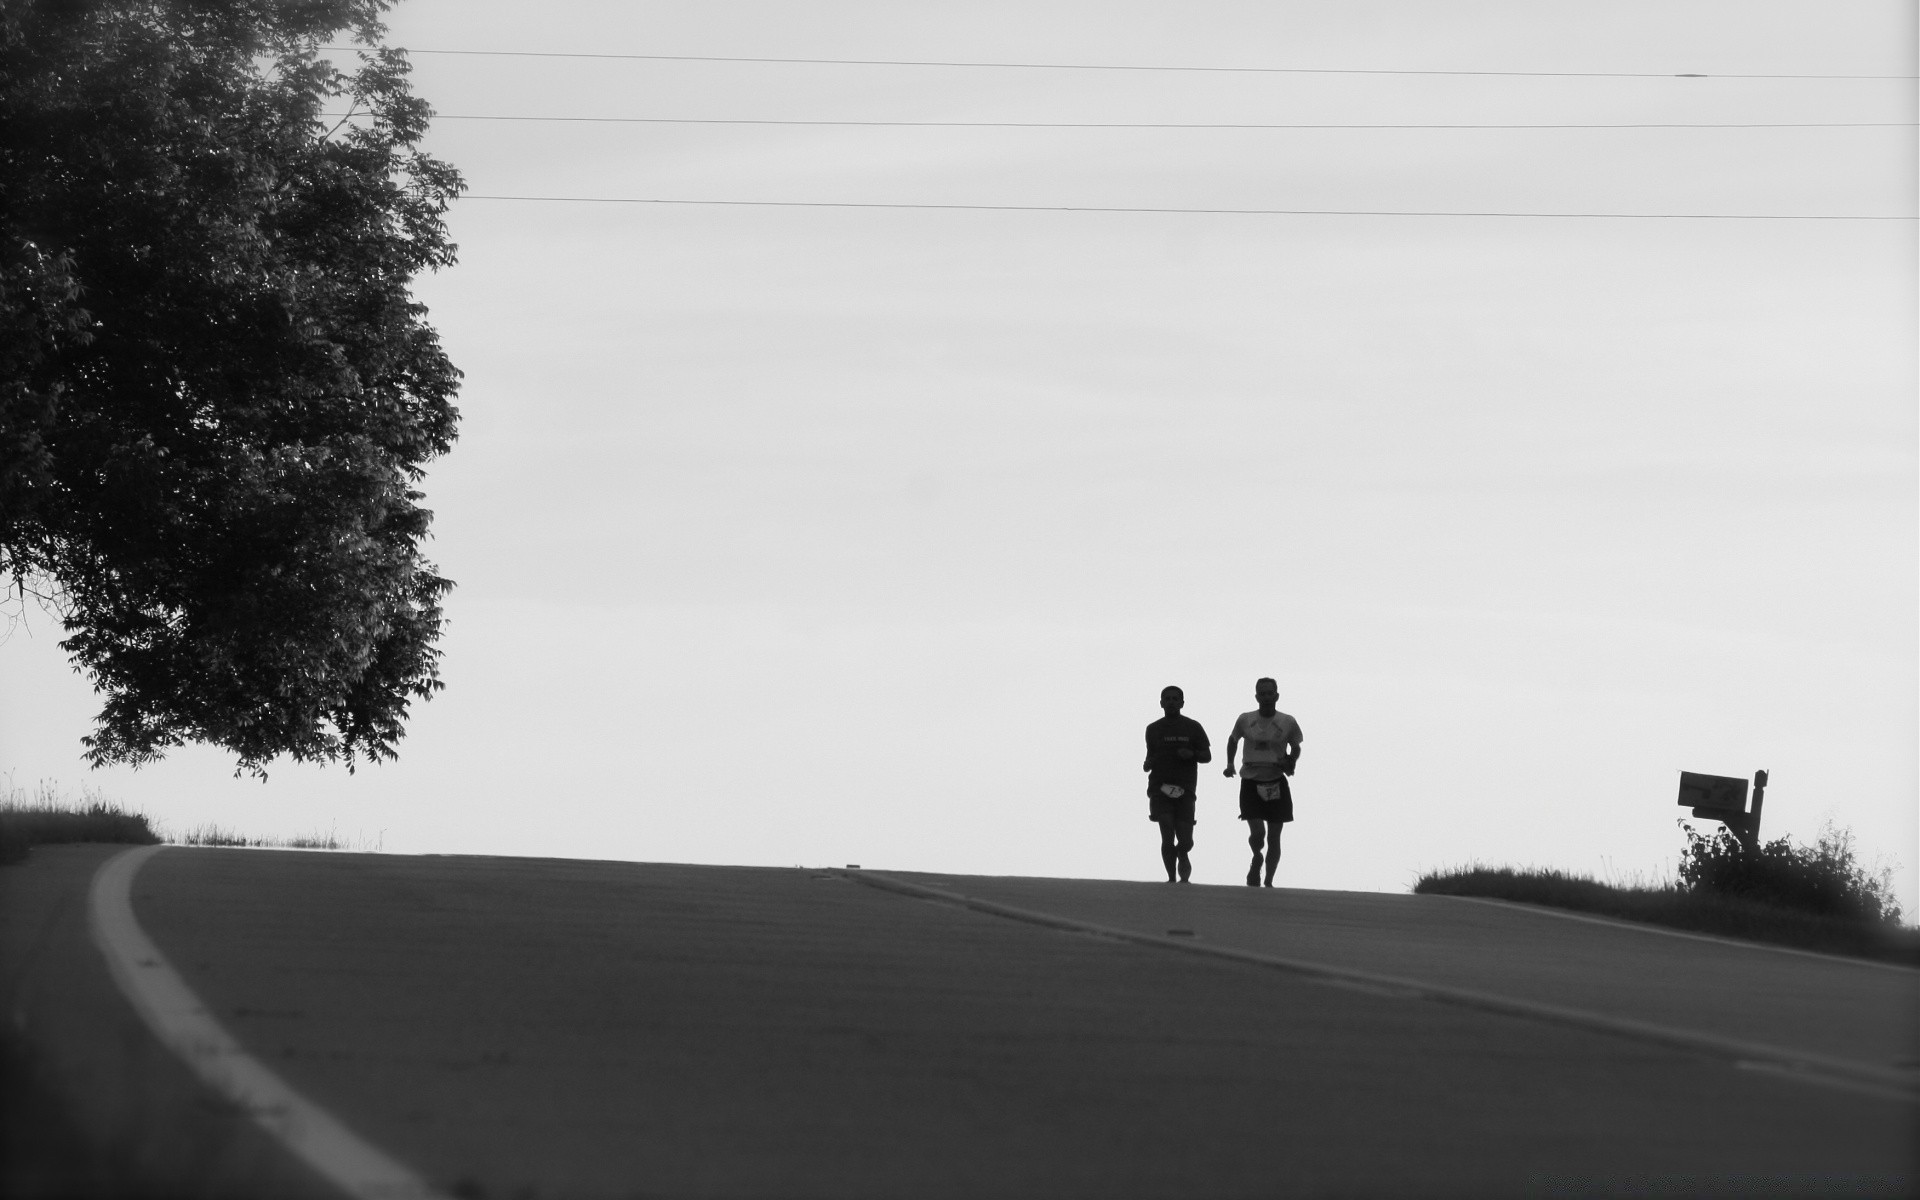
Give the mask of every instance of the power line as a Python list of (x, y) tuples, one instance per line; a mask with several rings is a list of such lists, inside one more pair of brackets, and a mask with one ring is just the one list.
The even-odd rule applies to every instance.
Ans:
[(1833, 221), (1912, 221), (1920, 218), (1904, 215), (1577, 212), (1235, 208), (1141, 207), (1078, 205), (1041, 205), (696, 199), (469, 194), (463, 200), (645, 205), (980, 211), (1057, 212), (1127, 214), (1211, 214), (1232, 215), (1584, 219), (1670, 220)]
[(851, 127), (1199, 130), (1578, 130), (1916, 128), (1917, 122), (1806, 122), (1684, 123), (1670, 122), (1517, 124), (1495, 123), (1431, 123), (1411, 124), (1379, 123), (1077, 122), (872, 120), (556, 116), (435, 113), (435, 120), (680, 125)]
[[(901, 60), (743, 56), (427, 49), (394, 47), (411, 54), (435, 55), (726, 63), (1057, 70), (1266, 74), (1516, 77), (1751, 79), (1813, 80), (1913, 80), (1915, 75), (1563, 71), (1515, 71), (1489, 70), (1211, 66), (936, 60)], [(323, 46), (320, 50), (365, 52), (365, 47)]]

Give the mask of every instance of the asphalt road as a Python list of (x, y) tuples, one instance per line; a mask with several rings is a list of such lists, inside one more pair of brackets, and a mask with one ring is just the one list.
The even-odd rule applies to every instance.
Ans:
[[(167, 849), (137, 875), (133, 907), (146, 931), (229, 1032), (294, 1087), (448, 1194), (491, 1197), (1092, 1195), (1911, 1194), (1915, 1184), (1913, 1102), (1669, 1044), (1153, 945), (1053, 928), (883, 889), (831, 871), (538, 860)], [(1920, 972), (1726, 945), (1443, 898), (1099, 882), (901, 875), (898, 880), (1110, 927), (1694, 1029), (1900, 1069), (1913, 1065)], [(99, 1088), (122, 1094), (108, 1124), (148, 1159), (184, 1144), (222, 1191), (322, 1194), (315, 1181), (277, 1159), (246, 1120), (203, 1101), (113, 1006), (112, 985), (72, 951), (73, 909), (57, 896), (91, 874), (105, 850), (43, 848), (8, 886), (0, 943), (16, 1022), (84, 1131), (101, 1123)], [(85, 1028), (104, 1030), (82, 1053), (64, 1045)]]
[(1478, 900), (1379, 893), (1221, 888), (1180, 889), (1084, 880), (967, 877), (890, 873), (890, 878), (1123, 929), (1157, 933), (1179, 927), (1204, 941), (1282, 957), (1624, 1017), (1685, 1031), (1757, 1042), (1910, 1073), (1920, 1083), (1920, 971), (1905, 967), (1682, 934), (1532, 906)]

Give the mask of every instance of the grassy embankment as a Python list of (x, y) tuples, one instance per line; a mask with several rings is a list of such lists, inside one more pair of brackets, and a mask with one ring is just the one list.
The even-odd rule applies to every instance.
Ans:
[(91, 842), (98, 843), (158, 844), (163, 841), (196, 846), (227, 846), (336, 850), (348, 848), (332, 831), (288, 838), (249, 838), (208, 823), (190, 828), (179, 838), (163, 837), (144, 814), (128, 811), (91, 788), (83, 788), (78, 801), (66, 797), (52, 784), (43, 780), (31, 793), (8, 780), (0, 781), (0, 864), (23, 862), (33, 845)]
[(1798, 846), (1783, 838), (1767, 844), (1757, 855), (1745, 855), (1724, 833), (1707, 839), (1690, 830), (1676, 880), (1667, 883), (1619, 885), (1557, 870), (1475, 866), (1427, 873), (1414, 885), (1415, 893), (1489, 898), (1541, 905), (1689, 931), (1920, 966), (1920, 930), (1900, 924), (1900, 909), (1892, 899), (1890, 872), (1870, 873), (1855, 860), (1849, 834), (1829, 828), (1814, 847)]
[(9, 780), (0, 784), (0, 865), (25, 860), (32, 845), (83, 842), (154, 844), (162, 840), (152, 829), (145, 815), (126, 811), (93, 789), (84, 789), (78, 803), (64, 798), (50, 784), (43, 782), (30, 794)]

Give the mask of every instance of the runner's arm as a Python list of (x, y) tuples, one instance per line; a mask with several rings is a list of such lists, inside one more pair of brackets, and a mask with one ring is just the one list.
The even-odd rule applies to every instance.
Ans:
[(1242, 738), (1240, 722), (1237, 718), (1227, 741), (1226, 756), (1226, 764), (1223, 774), (1227, 777), (1233, 777), (1235, 773), (1234, 764), (1235, 753)]

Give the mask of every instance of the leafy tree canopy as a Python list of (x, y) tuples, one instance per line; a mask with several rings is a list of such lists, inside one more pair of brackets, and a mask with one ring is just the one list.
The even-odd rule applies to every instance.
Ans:
[[(93, 764), (146, 762), (191, 739), (221, 745), (257, 774), (277, 755), (320, 761), (392, 758), (410, 703), (437, 691), (441, 600), (451, 585), (420, 554), (430, 518), (417, 488), (426, 462), (451, 448), (458, 376), (408, 289), (415, 274), (454, 261), (441, 216), (463, 185), (455, 169), (419, 151), (430, 110), (409, 92), (403, 53), (380, 47), (385, 0), (3, 0), (0, 4), (0, 579), (55, 606), (67, 632), (61, 644), (105, 698), (86, 752)], [(370, 48), (342, 72), (316, 50), (343, 32)]]

